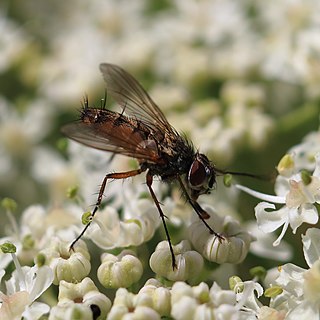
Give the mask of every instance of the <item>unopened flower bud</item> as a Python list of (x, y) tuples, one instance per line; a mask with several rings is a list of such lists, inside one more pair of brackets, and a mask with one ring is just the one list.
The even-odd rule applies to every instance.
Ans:
[(102, 255), (102, 263), (98, 269), (97, 275), (100, 282), (104, 287), (109, 288), (118, 288), (122, 287), (126, 288), (130, 286), (141, 278), (143, 272), (143, 268), (141, 263), (139, 259), (133, 255), (135, 254), (128, 250), (124, 250), (121, 254), (117, 256), (107, 253)]
[(13, 244), (9, 242), (7, 242), (0, 245), (1, 252), (2, 251), (4, 253), (15, 253), (16, 251), (16, 246)]
[(171, 304), (171, 294), (169, 289), (162, 286), (161, 283), (154, 279), (149, 279), (139, 292), (136, 298), (137, 305), (142, 306), (146, 306), (151, 308), (158, 312), (162, 317), (170, 316)]
[(293, 174), (294, 168), (294, 161), (292, 155), (288, 154), (287, 154), (283, 156), (279, 162), (277, 168), (277, 170), (281, 176), (288, 177), (289, 177)]
[(229, 217), (222, 218), (213, 212), (208, 212), (211, 217), (206, 222), (210, 225), (214, 226), (215, 231), (223, 236), (225, 239), (220, 239), (215, 235), (210, 233), (210, 232), (200, 219), (191, 224), (189, 228), (190, 239), (196, 250), (202, 254), (207, 260), (221, 264), (222, 263), (232, 263), (234, 264), (241, 263), (247, 255), (250, 245), (253, 240), (252, 236), (247, 232), (240, 228), (240, 224)]
[(174, 269), (172, 268), (171, 257), (169, 246), (167, 241), (163, 241), (158, 244), (155, 250), (150, 259), (150, 266), (153, 271), (158, 274), (172, 281), (184, 281), (189, 280), (199, 275), (202, 269), (203, 265), (203, 259), (201, 255), (197, 252), (191, 249), (191, 247), (188, 241), (184, 240), (177, 245), (173, 247), (177, 267)]
[(80, 281), (89, 274), (91, 268), (90, 261), (90, 256), (86, 245), (84, 241), (79, 240), (73, 250), (69, 250), (69, 243), (64, 242), (57, 238), (55, 238), (50, 245), (46, 249), (41, 252), (45, 257), (46, 264), (47, 264), (53, 269), (54, 273), (54, 279), (53, 283), (57, 285), (62, 280), (69, 282), (78, 282)]
[(60, 306), (67, 305), (71, 306), (74, 304), (81, 304), (85, 307), (92, 312), (97, 312), (101, 315), (101, 319), (105, 319), (105, 318), (111, 307), (111, 301), (103, 294), (99, 292), (97, 288), (93, 282), (90, 278), (85, 278), (79, 283), (69, 283), (65, 281), (61, 280), (59, 287), (59, 300), (58, 305)]

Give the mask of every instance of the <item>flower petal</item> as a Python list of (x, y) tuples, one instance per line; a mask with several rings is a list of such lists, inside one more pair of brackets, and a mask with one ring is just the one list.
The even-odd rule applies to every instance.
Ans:
[(255, 208), (255, 217), (256, 215), (258, 225), (261, 230), (266, 233), (273, 232), (286, 222), (288, 216), (288, 212), (289, 208), (283, 207), (278, 210), (272, 211), (273, 212), (267, 211), (265, 210), (268, 209), (275, 209), (275, 205), (271, 203), (264, 202), (260, 202)]
[(31, 306), (28, 306), (22, 315), (24, 320), (31, 320), (38, 319), (43, 315), (47, 313), (49, 313), (50, 308), (47, 304), (38, 302), (34, 302)]
[(293, 230), (294, 235), (295, 234), (298, 227), (304, 222), (311, 224), (313, 224), (317, 223), (318, 219), (318, 213), (316, 207), (311, 204), (305, 204), (301, 206), (300, 206), (298, 210), (293, 208), (289, 210), (289, 217), (290, 225)]
[(34, 266), (27, 272), (26, 277), (26, 281), (27, 289), (30, 294), (30, 298), (32, 302), (33, 301), (35, 300), (52, 284), (53, 280), (53, 272), (51, 268), (47, 266), (43, 266), (39, 268), (35, 266)]
[(306, 235), (302, 235), (303, 250), (305, 259), (309, 267), (311, 267), (320, 257), (320, 229), (316, 228), (310, 228), (306, 231)]

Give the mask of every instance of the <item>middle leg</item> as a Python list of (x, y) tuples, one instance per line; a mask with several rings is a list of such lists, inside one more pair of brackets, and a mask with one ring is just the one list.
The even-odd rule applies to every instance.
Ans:
[(85, 233), (92, 221), (92, 219), (95, 215), (99, 208), (102, 201), (103, 194), (106, 187), (107, 181), (111, 179), (124, 179), (126, 178), (136, 176), (146, 170), (140, 168), (138, 169), (125, 172), (114, 173), (110, 173), (105, 176), (101, 185), (96, 203), (91, 215), (91, 220), (85, 226), (81, 232), (76, 239), (72, 242), (70, 246), (70, 250), (73, 250), (74, 245), (78, 242)]

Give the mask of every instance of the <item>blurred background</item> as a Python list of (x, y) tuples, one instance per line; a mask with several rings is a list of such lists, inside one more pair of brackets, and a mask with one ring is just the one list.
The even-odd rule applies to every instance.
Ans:
[[(255, 1), (251, 0), (203, 0), (149, 1), (145, 0), (69, 1), (20, 1), (1, 1), (0, 13), (0, 198), (11, 197), (18, 203), (18, 215), (30, 204), (37, 203), (48, 206), (63, 202), (68, 188), (78, 182), (81, 171), (73, 170), (78, 165), (69, 161), (68, 143), (60, 131), (61, 125), (77, 119), (83, 96), (88, 93), (90, 105), (99, 106), (106, 90), (98, 68), (101, 62), (117, 63), (136, 77), (144, 86), (175, 128), (183, 133), (220, 168), (259, 174), (271, 174), (280, 159), (290, 147), (299, 143), (307, 133), (317, 130), (319, 125), (320, 69), (320, 2), (316, 0)], [(108, 155), (88, 160), (88, 153), (79, 147), (74, 157), (87, 164), (86, 170), (96, 172), (98, 178), (85, 185), (83, 193), (93, 195), (107, 168)], [(259, 201), (243, 194), (237, 205), (243, 219), (252, 219), (254, 205)], [(245, 180), (246, 185), (268, 193), (274, 193), (272, 182)]]

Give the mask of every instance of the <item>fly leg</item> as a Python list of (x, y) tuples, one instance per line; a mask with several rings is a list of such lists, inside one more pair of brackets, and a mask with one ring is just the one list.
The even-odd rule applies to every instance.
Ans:
[(107, 182), (110, 179), (127, 179), (125, 178), (136, 176), (146, 170), (140, 168), (138, 169), (125, 172), (115, 173), (110, 173), (105, 176), (101, 185), (96, 203), (91, 215), (91, 220), (85, 226), (81, 232), (78, 236), (71, 244), (69, 250), (73, 250), (74, 246), (82, 237), (83, 236), (90, 225), (92, 221), (92, 219), (98, 210), (100, 205), (102, 201), (103, 194), (105, 190)]
[(173, 270), (177, 267), (173, 250), (169, 233), (165, 220), (166, 217), (163, 212), (160, 206), (160, 204), (152, 188), (153, 176), (148, 172), (146, 176), (146, 183), (149, 189), (149, 191), (158, 210), (163, 223), (166, 235), (168, 242), (171, 255), (172, 259), (172, 266)]
[(213, 230), (205, 220), (206, 219), (207, 219), (211, 216), (203, 209), (202, 209), (198, 202), (192, 199), (186, 189), (180, 176), (177, 177), (183, 192), (187, 200), (193, 208), (197, 214), (198, 216), (204, 224), (207, 227), (211, 234), (215, 235), (219, 240), (224, 240), (224, 237), (220, 234)]

